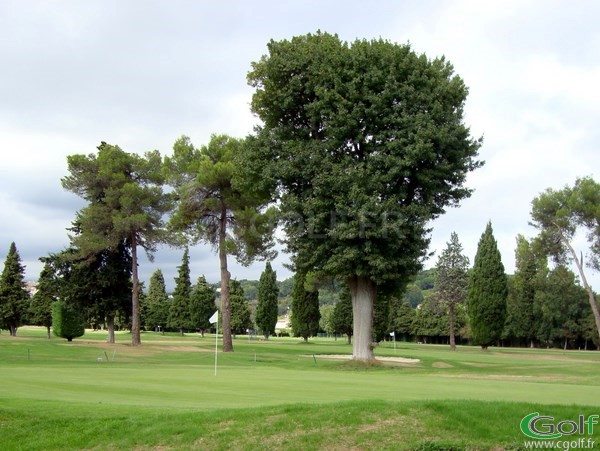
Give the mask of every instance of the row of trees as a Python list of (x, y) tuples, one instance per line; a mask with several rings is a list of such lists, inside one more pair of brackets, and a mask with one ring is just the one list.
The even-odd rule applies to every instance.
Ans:
[[(109, 341), (113, 343), (116, 322), (122, 327), (131, 329), (131, 305), (127, 298), (132, 286), (129, 259), (123, 247), (119, 256), (104, 252), (82, 262), (73, 249), (41, 259), (45, 262), (35, 293), (32, 298), (25, 288), (24, 269), (16, 245), (12, 243), (7, 256), (2, 277), (2, 295), (0, 305), (0, 327), (7, 327), (12, 335), (16, 335), (17, 328), (23, 324), (35, 324), (47, 327), (49, 339), (52, 326), (56, 335), (70, 339), (82, 335), (84, 324), (100, 327), (105, 323), (109, 331)], [(190, 281), (189, 253), (186, 249), (179, 267), (175, 290), (171, 297), (167, 294), (163, 275), (160, 269), (152, 275), (147, 292), (140, 291), (141, 327), (158, 330), (173, 329), (183, 334), (184, 330), (198, 330), (203, 334), (211, 326), (209, 319), (216, 311), (215, 291), (201, 275), (193, 288)], [(275, 274), (268, 262), (258, 287), (258, 309), (256, 313), (256, 322), (267, 337), (274, 332), (277, 319), (277, 305), (278, 291)], [(249, 305), (239, 281), (231, 280), (232, 325), (232, 333), (243, 333), (248, 329), (254, 329), (254, 323), (251, 319)]]
[[(223, 350), (232, 352), (229, 255), (244, 263), (270, 256), (277, 219), (282, 225), (293, 268), (310, 282), (304, 284), (309, 293), (318, 285), (336, 280), (349, 288), (353, 312), (354, 360), (373, 359), (372, 343), (378, 308), (387, 304), (376, 300), (398, 297), (412, 276), (421, 269), (429, 247), (429, 223), (473, 192), (464, 185), (469, 172), (483, 166), (477, 155), (482, 141), (472, 136), (462, 117), (468, 89), (444, 58), (431, 59), (417, 54), (407, 45), (398, 45), (382, 40), (343, 42), (338, 36), (320, 32), (268, 43), (268, 54), (252, 64), (247, 80), (255, 90), (250, 108), (263, 123), (245, 140), (213, 135), (208, 145), (197, 148), (185, 136), (175, 143), (172, 156), (163, 158), (155, 151), (142, 156), (122, 151), (119, 147), (101, 143), (97, 155), (74, 155), (68, 158), (69, 175), (62, 180), (64, 187), (85, 199), (88, 205), (77, 214), (71, 241), (77, 259), (87, 259), (100, 253), (116, 253), (120, 246), (130, 251), (132, 286), (131, 293), (132, 345), (140, 344), (140, 290), (137, 255), (138, 246), (150, 254), (161, 241), (179, 246), (201, 242), (211, 244), (220, 258)], [(593, 252), (600, 252), (597, 208), (599, 195), (595, 181), (583, 179), (581, 189), (557, 194), (550, 192), (534, 206), (533, 218), (546, 242), (545, 250), (563, 258), (566, 253), (556, 252), (558, 242), (567, 249), (577, 224), (592, 229)], [(486, 347), (498, 337), (495, 329), (489, 326), (503, 314), (499, 300), (506, 297), (506, 281), (489, 285), (472, 275), (467, 297), (473, 339)], [(488, 265), (491, 255), (483, 253), (475, 259), (473, 272), (489, 278), (504, 271)], [(592, 293), (589, 299), (600, 333), (600, 315)], [(450, 289), (444, 302), (452, 306)], [(579, 267), (584, 263), (570, 252)]]
[[(557, 346), (587, 349), (590, 341), (600, 348), (600, 341), (594, 322), (593, 312), (587, 307), (587, 292), (579, 283), (574, 273), (560, 263), (551, 268), (538, 240), (529, 241), (519, 234), (515, 251), (516, 269), (514, 276), (506, 276), (493, 234), (492, 227), (489, 223), (479, 242), (474, 268), (470, 268), (468, 258), (462, 254), (462, 247), (455, 232), (438, 260), (426, 297), (415, 309), (410, 306), (412, 294), (407, 293), (401, 298), (379, 299), (375, 309), (373, 340), (378, 341), (392, 332), (395, 336), (427, 342), (446, 342), (455, 350), (457, 335), (463, 342), (476, 343), (485, 348), (492, 344), (524, 346)], [(344, 333), (350, 339), (352, 332), (352, 311), (347, 293), (341, 293), (339, 302), (334, 308), (324, 307), (321, 328), (330, 333)]]

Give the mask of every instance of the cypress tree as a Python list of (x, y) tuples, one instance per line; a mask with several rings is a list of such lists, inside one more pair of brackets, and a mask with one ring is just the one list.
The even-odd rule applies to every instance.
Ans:
[(197, 282), (192, 291), (190, 302), (190, 317), (191, 327), (199, 330), (204, 337), (204, 332), (211, 327), (209, 320), (216, 310), (214, 290), (208, 284), (204, 276), (203, 275), (199, 277)]
[(58, 297), (58, 288), (54, 270), (49, 261), (46, 261), (38, 279), (37, 291), (33, 296), (29, 308), (29, 314), (32, 322), (36, 325), (47, 327), (48, 340), (51, 338), (52, 315), (52, 303), (56, 301)]
[(29, 296), (24, 283), (24, 275), (25, 267), (22, 265), (20, 256), (14, 242), (12, 242), (5, 260), (2, 274), (0, 277), (0, 324), (3, 324), (9, 328), (11, 336), (16, 336), (17, 329), (22, 323), (27, 311)]
[(163, 333), (168, 324), (169, 312), (170, 305), (167, 293), (163, 274), (161, 270), (157, 269), (152, 275), (149, 284), (148, 290), (145, 301), (146, 301), (146, 325), (155, 330), (158, 329), (162, 329)]
[(473, 341), (484, 349), (496, 343), (501, 337), (504, 326), (506, 314), (506, 303), (508, 292), (507, 279), (493, 232), (491, 222), (488, 222), (487, 226), (479, 241), (473, 269), (470, 276), (467, 301)]
[(292, 294), (291, 317), (291, 326), (294, 335), (302, 337), (306, 343), (309, 337), (314, 336), (318, 333), (320, 317), (318, 291), (309, 291), (305, 289), (306, 274), (301, 272), (297, 272), (295, 278), (295, 282)]
[(245, 297), (243, 288), (240, 282), (234, 279), (230, 281), (230, 293), (229, 291), (231, 308), (231, 331), (233, 335), (238, 334), (242, 334), (246, 332), (246, 330), (252, 328), (251, 314), (248, 299)]
[(271, 264), (267, 261), (265, 269), (261, 275), (258, 287), (258, 303), (256, 313), (256, 325), (263, 333), (267, 341), (270, 334), (274, 334), (277, 321), (278, 301), (279, 290), (277, 285), (276, 272), (272, 270)]
[(351, 344), (351, 340), (353, 335), (353, 315), (352, 300), (350, 292), (347, 287), (344, 287), (340, 294), (340, 299), (335, 305), (332, 317), (332, 325), (335, 333), (345, 334), (348, 340), (348, 344)]
[(520, 341), (524, 341), (529, 340), (532, 348), (535, 335), (534, 302), (538, 269), (538, 264), (530, 243), (524, 236), (519, 234), (517, 237), (517, 246), (515, 250), (516, 269), (512, 282), (509, 286), (509, 295), (507, 301), (507, 314), (505, 334), (510, 338)]
[(175, 278), (176, 285), (173, 295), (173, 301), (170, 307), (169, 316), (169, 326), (175, 328), (179, 329), (181, 337), (184, 335), (184, 329), (190, 327), (190, 311), (191, 285), (189, 263), (189, 251), (186, 247), (182, 260), (182, 264), (178, 268), (178, 277)]

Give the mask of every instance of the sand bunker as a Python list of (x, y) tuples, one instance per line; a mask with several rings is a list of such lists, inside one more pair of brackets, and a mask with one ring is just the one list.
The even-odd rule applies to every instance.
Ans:
[[(418, 363), (421, 361), (418, 359), (414, 359), (401, 357), (385, 356), (377, 356), (376, 360), (383, 362), (407, 363), (411, 364)], [(346, 355), (334, 354), (330, 355), (316, 354), (314, 356), (316, 358), (335, 359), (348, 360), (352, 359), (352, 355)], [(311, 355), (306, 355), (303, 357), (314, 357)]]

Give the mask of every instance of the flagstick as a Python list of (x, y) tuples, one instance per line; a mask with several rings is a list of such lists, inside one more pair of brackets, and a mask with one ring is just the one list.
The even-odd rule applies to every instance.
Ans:
[(215, 377), (217, 376), (217, 372), (218, 352), (218, 310), (217, 312), (216, 332), (215, 341), (215, 364), (214, 373)]

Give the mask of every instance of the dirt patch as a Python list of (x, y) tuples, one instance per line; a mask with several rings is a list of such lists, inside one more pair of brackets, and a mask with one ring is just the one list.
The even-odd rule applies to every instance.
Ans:
[(118, 343), (112, 344), (104, 342), (79, 342), (65, 343), (67, 342), (59, 344), (62, 346), (66, 346), (70, 347), (74, 346), (81, 347), (94, 348), (106, 352), (112, 359), (112, 355), (115, 351), (118, 357), (130, 357), (147, 356), (159, 354), (166, 351), (171, 352), (214, 352), (212, 350), (195, 346), (190, 346), (188, 341), (188, 346), (158, 346), (151, 344), (143, 344), (139, 346), (132, 346), (129, 344)]
[(431, 365), (435, 368), (445, 369), (448, 368), (453, 368), (453, 365), (443, 362), (435, 362)]
[[(446, 374), (441, 377), (458, 378), (464, 379), (501, 380), (507, 381), (524, 380), (528, 380), (534, 377), (533, 376), (519, 375), (483, 375), (461, 374), (454, 374), (452, 375)], [(539, 378), (535, 379), (539, 381)]]
[[(385, 356), (376, 357), (376, 360), (384, 362), (404, 363), (408, 363), (413, 364), (421, 362), (419, 359), (415, 359), (399, 357)], [(352, 355), (343, 355), (337, 354), (329, 355), (319, 354), (315, 354), (314, 357), (319, 358), (331, 359), (348, 360), (352, 360)], [(302, 357), (313, 357), (313, 355), (305, 355)]]

